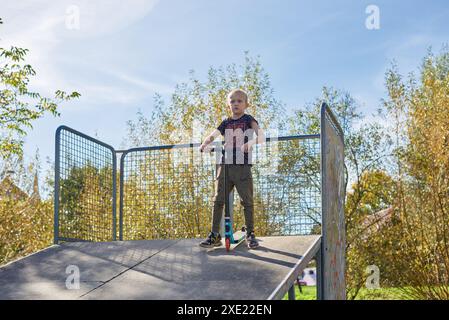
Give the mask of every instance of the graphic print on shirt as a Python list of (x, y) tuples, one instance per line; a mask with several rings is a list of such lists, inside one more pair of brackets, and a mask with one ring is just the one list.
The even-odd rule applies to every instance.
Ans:
[[(226, 137), (226, 130), (231, 130), (230, 134), (233, 138), (232, 139), (232, 160), (225, 161), (228, 165), (230, 163), (235, 164), (247, 164), (252, 165), (252, 151), (250, 150), (247, 152), (242, 152), (240, 148), (245, 143), (252, 139), (254, 134), (254, 130), (251, 126), (251, 122), (254, 121), (258, 124), (258, 122), (255, 118), (248, 114), (246, 114), (241, 117), (237, 119), (228, 118), (222, 121), (219, 127), (217, 128), (226, 140), (230, 139)], [(231, 150), (230, 146), (226, 146), (226, 151)], [(222, 158), (222, 163), (225, 163), (224, 156)]]

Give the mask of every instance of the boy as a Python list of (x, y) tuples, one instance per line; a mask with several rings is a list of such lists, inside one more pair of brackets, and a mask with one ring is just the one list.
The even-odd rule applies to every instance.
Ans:
[[(258, 247), (258, 242), (255, 237), (254, 233), (253, 208), (253, 182), (251, 170), (252, 164), (252, 156), (251, 152), (253, 144), (263, 143), (265, 139), (264, 135), (257, 122), (251, 115), (245, 113), (245, 109), (248, 108), (248, 96), (243, 90), (237, 89), (232, 91), (228, 94), (227, 103), (233, 115), (222, 121), (218, 128), (211, 133), (205, 140), (200, 147), (201, 152), (217, 137), (221, 134), (225, 139), (224, 147), (227, 154), (232, 154), (232, 157), (223, 157), (218, 171), (215, 186), (214, 204), (212, 224), (212, 230), (204, 241), (199, 245), (206, 248), (216, 247), (222, 245), (221, 238), (219, 231), (225, 199), (235, 186), (239, 194), (244, 210), (247, 234), (246, 237), (247, 246), (252, 249)], [(227, 190), (224, 190), (224, 175), (223, 164), (227, 164), (226, 171)], [(253, 132), (256, 132), (257, 138), (252, 140)]]

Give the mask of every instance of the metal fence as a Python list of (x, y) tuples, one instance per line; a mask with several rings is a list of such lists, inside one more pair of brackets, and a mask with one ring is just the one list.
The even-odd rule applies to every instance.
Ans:
[[(120, 161), (120, 240), (184, 238), (204, 237), (211, 229), (212, 198), (214, 194), (214, 182), (221, 152), (209, 155), (199, 151), (199, 144), (183, 144), (130, 149), (123, 152)], [(254, 213), (255, 229), (260, 236), (279, 235), (320, 234), (321, 215), (319, 135), (272, 138), (267, 138), (266, 143), (254, 147), (253, 154)], [(244, 223), (242, 204), (238, 200), (238, 192), (233, 192), (233, 204), (234, 229), (239, 229)], [(216, 151), (221, 150), (221, 145), (216, 145)]]
[[(201, 237), (206, 236), (211, 227), (214, 187), (219, 156), (200, 152), (198, 144), (181, 144), (116, 150), (107, 144), (65, 126), (61, 126), (56, 131), (55, 171), (55, 241), (95, 241), (153, 239), (171, 239)], [(321, 152), (320, 134), (277, 137), (268, 137), (265, 143), (253, 146), (254, 219), (257, 236), (321, 234), (322, 219), (321, 176)], [(231, 194), (235, 230), (244, 224), (243, 206), (239, 200), (238, 192)], [(121, 153), (120, 166), (116, 169), (116, 160)], [(116, 214), (116, 205), (119, 205), (119, 219)], [(221, 148), (221, 142), (215, 146)]]
[(54, 225), (54, 238), (55, 244), (59, 241), (101, 241), (116, 240), (116, 157), (114, 149), (109, 145), (66, 126), (59, 126), (56, 132), (55, 166)]

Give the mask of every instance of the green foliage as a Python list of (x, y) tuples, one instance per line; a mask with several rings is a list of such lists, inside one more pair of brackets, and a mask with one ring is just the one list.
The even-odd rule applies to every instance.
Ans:
[(351, 191), (347, 193), (345, 206), (347, 215), (346, 224), (347, 231), (346, 235), (347, 269), (347, 299), (355, 299), (365, 285), (368, 275), (366, 271), (367, 266), (375, 265), (379, 268), (381, 285), (386, 286), (397, 285), (397, 274), (401, 269), (396, 262), (397, 239), (398, 224), (395, 218), (394, 212), (390, 207), (394, 200), (395, 194), (395, 181), (384, 171), (375, 170), (366, 172), (361, 176), (360, 182), (354, 183)]
[[(403, 291), (408, 288), (394, 287), (381, 287), (377, 289), (368, 289), (364, 288), (360, 289), (360, 290), (354, 300), (406, 300), (411, 298), (403, 295)], [(302, 286), (302, 293), (295, 284), (295, 300), (316, 300), (316, 286)], [(283, 300), (288, 300), (288, 293), (283, 298)]]
[[(316, 300), (316, 286), (301, 286), (301, 291), (299, 288), (295, 283), (295, 300)], [(288, 292), (283, 298), (282, 300), (288, 300)]]
[(17, 155), (13, 155), (7, 160), (0, 162), (0, 182), (6, 177), (18, 188), (15, 190), (21, 190), (20, 194), (13, 190), (9, 196), (4, 190), (0, 190), (0, 265), (20, 257), (27, 255), (52, 244), (53, 234), (53, 199), (40, 200), (39, 189), (39, 185), (34, 185), (35, 180), (40, 168), (40, 160), (37, 150), (35, 157), (30, 163), (25, 164), (24, 159)]
[(29, 199), (23, 201), (5, 200), (0, 200), (0, 265), (19, 257), (24, 256), (51, 245), (53, 237), (53, 205), (51, 201), (37, 202), (33, 202)]
[(47, 111), (56, 116), (61, 115), (57, 110), (58, 104), (63, 101), (67, 101), (80, 96), (76, 91), (69, 94), (60, 90), (56, 90), (54, 99), (43, 97), (37, 92), (30, 91), (28, 87), (31, 77), (35, 77), (36, 73), (32, 66), (25, 63), (25, 58), (29, 50), (12, 46), (8, 49), (0, 48), (0, 127), (2, 134), (0, 137), (0, 157), (5, 159), (15, 155), (23, 156), (23, 138), (26, 134), (25, 128), (33, 128), (32, 123), (43, 116)]
[(112, 187), (112, 167), (97, 168), (89, 162), (81, 167), (71, 167), (66, 177), (60, 179), (60, 200), (59, 215), (60, 237), (79, 239), (93, 241), (112, 241), (112, 235), (113, 218), (112, 213), (112, 196), (113, 192)]
[[(38, 92), (29, 91), (29, 84), (32, 77), (37, 76), (33, 67), (24, 61), (29, 50), (12, 46), (8, 49), (0, 48), (0, 160), (0, 179), (4, 178), (8, 171), (14, 171), (13, 182), (26, 193), (30, 193), (34, 176), (38, 173), (39, 167), (33, 167), (32, 174), (23, 168), (23, 138), (26, 134), (26, 128), (33, 128), (32, 123), (48, 112), (56, 116), (60, 115), (57, 109), (60, 102), (67, 101), (80, 96), (78, 92), (67, 93), (58, 89), (53, 98), (42, 97)], [(33, 198), (17, 199), (5, 197), (0, 200), (0, 265), (19, 256), (28, 254), (51, 244), (53, 236), (53, 199), (43, 201)], [(4, 24), (1, 17), (0, 24)]]
[(396, 139), (395, 150), (396, 170), (398, 178), (395, 208), (398, 212), (402, 226), (399, 236), (402, 248), (401, 255), (404, 260), (403, 271), (399, 274), (401, 281), (407, 286), (404, 293), (414, 298), (427, 299), (449, 299), (449, 249), (447, 241), (449, 237), (449, 192), (449, 180), (447, 172), (449, 172), (449, 120), (449, 49), (446, 45), (437, 57), (430, 51), (424, 59), (420, 72), (419, 82), (412, 73), (406, 83), (394, 65), (387, 73), (388, 98), (385, 102), (386, 111), (394, 119), (395, 135), (401, 139)]

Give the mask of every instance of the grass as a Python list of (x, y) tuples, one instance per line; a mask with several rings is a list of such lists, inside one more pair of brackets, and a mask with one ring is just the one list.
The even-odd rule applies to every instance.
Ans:
[[(394, 300), (403, 299), (401, 296), (401, 292), (399, 288), (388, 288), (370, 289), (363, 288), (359, 292), (355, 300)], [(316, 300), (316, 286), (304, 286), (300, 289), (302, 289), (302, 294), (299, 290), (298, 286), (295, 284), (295, 294), (296, 300)], [(282, 300), (288, 300), (288, 294), (286, 294)]]
[[(316, 286), (301, 286), (302, 292), (301, 294), (297, 285), (295, 285), (295, 299), (298, 300), (316, 300)], [(288, 300), (288, 293), (284, 296), (283, 300)]]
[(401, 288), (388, 288), (370, 289), (362, 288), (357, 295), (356, 300), (399, 300), (404, 299), (403, 294), (400, 289)]

